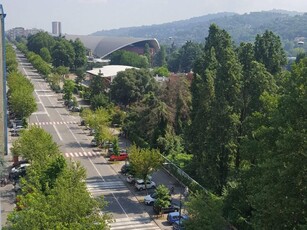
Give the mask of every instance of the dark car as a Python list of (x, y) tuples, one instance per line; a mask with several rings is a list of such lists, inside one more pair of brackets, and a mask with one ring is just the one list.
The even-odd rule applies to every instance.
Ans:
[(122, 166), (121, 169), (121, 173), (126, 174), (131, 173), (132, 169), (131, 165), (127, 164), (126, 164)]
[(163, 207), (163, 208), (157, 205), (156, 206), (156, 201), (153, 206), (153, 209), (156, 214), (161, 214), (174, 212), (178, 212), (180, 209), (180, 207), (176, 205), (172, 204), (171, 205), (167, 207)]

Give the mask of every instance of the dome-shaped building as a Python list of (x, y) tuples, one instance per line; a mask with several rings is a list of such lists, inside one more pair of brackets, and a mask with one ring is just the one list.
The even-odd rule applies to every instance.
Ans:
[(79, 38), (86, 48), (90, 50), (93, 56), (103, 59), (107, 57), (114, 52), (120, 50), (124, 50), (134, 52), (139, 54), (143, 54), (144, 52), (145, 45), (148, 44), (150, 49), (151, 54), (154, 55), (158, 51), (160, 47), (158, 41), (155, 39), (142, 38), (122, 37), (112, 37), (102, 36), (80, 35), (65, 35), (66, 40), (74, 40)]

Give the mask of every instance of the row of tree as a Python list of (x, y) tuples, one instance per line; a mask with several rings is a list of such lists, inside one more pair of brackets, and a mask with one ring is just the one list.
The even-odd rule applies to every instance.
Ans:
[(16, 55), (14, 50), (11, 45), (7, 45), (7, 53), (6, 57), (7, 65), (7, 85), (9, 89), (7, 94), (9, 110), (16, 118), (21, 119), (26, 123), (26, 119), (37, 109), (37, 105), (33, 94), (34, 90), (33, 84), (23, 75), (18, 71), (18, 64), (16, 60)]
[(79, 68), (84, 68), (86, 61), (86, 49), (82, 43), (78, 38), (74, 41), (69, 41), (62, 37), (54, 37), (50, 35), (46, 32), (40, 32), (31, 36), (27, 40), (27, 48), (28, 50), (40, 55), (45, 62), (50, 63), (55, 67), (63, 66), (68, 67), (72, 70), (76, 70)]

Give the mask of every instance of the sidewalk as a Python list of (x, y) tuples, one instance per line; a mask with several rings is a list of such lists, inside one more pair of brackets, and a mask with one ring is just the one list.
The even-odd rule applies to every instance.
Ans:
[[(1, 227), (2, 227), (6, 226), (7, 218), (9, 213), (13, 211), (15, 207), (15, 201), (16, 197), (14, 189), (14, 186), (11, 184), (7, 184), (6, 186), (0, 187), (0, 216), (1, 220), (0, 223)], [(5, 170), (9, 170), (8, 169), (12, 163), (12, 157), (9, 155), (5, 155), (4, 158), (6, 164), (5, 166)]]

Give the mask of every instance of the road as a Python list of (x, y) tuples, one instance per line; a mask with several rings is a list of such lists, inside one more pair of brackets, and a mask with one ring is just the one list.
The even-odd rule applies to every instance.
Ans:
[(128, 229), (156, 230), (161, 228), (153, 221), (143, 205), (141, 205), (131, 189), (123, 179), (117, 172), (112, 165), (109, 164), (100, 151), (97, 151), (89, 145), (93, 137), (89, 136), (87, 131), (82, 128), (84, 127), (79, 126), (80, 118), (76, 114), (72, 114), (64, 107), (63, 102), (59, 97), (59, 94), (54, 93), (42, 77), (37, 72), (20, 52), (16, 51), (20, 69), (25, 76), (33, 83), (35, 90), (35, 96), (39, 110), (32, 114), (29, 120), (29, 125), (37, 125), (41, 127), (46, 131), (52, 135), (53, 139), (60, 147), (61, 151), (67, 160), (78, 161), (84, 166), (87, 172), (87, 177), (86, 182), (88, 189), (94, 197), (100, 195), (104, 195), (105, 199), (108, 203), (108, 207), (104, 211), (109, 212), (116, 221), (110, 225), (112, 230)]

